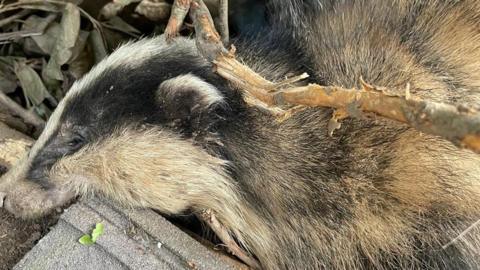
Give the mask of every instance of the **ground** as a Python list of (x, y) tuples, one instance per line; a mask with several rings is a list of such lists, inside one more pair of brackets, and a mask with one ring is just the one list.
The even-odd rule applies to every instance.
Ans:
[(4, 270), (11, 269), (36, 243), (49, 229), (56, 221), (56, 217), (51, 217), (36, 221), (27, 222), (22, 220), (16, 219), (4, 210), (0, 208), (0, 270)]

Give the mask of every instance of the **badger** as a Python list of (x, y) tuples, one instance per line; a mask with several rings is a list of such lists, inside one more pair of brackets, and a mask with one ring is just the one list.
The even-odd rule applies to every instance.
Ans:
[[(326, 129), (333, 110), (326, 108), (311, 108), (299, 111), (283, 121), (256, 107), (247, 105), (240, 90), (214, 73), (210, 63), (199, 54), (193, 41), (187, 38), (178, 38), (169, 43), (160, 36), (123, 45), (76, 82), (51, 116), (45, 129), (28, 154), (2, 180), (0, 188), (4, 193), (4, 208), (23, 218), (38, 217), (80, 195), (98, 194), (130, 207), (152, 208), (168, 215), (198, 212), (209, 208), (241, 246), (256, 257), (263, 269), (480, 269), (480, 230), (473, 225), (480, 219), (480, 156), (467, 150), (462, 150), (441, 139), (381, 118), (360, 118), (344, 120), (341, 128), (330, 137)], [(409, 83), (412, 95), (434, 101), (475, 106), (480, 103), (480, 2), (475, 0), (341, 0), (267, 0), (269, 25), (258, 34), (245, 35), (235, 40), (239, 58), (269, 80), (278, 81), (297, 72), (309, 72), (312, 81), (325, 85), (357, 87), (360, 75), (368, 82), (400, 91)]]

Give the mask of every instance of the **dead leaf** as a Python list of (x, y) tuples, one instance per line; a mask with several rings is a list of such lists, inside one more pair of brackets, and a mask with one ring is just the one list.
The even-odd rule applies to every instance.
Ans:
[(102, 23), (102, 25), (106, 28), (118, 31), (127, 34), (136, 38), (137, 38), (142, 34), (139, 30), (127, 23), (119, 17), (117, 16), (116, 16), (111, 18), (107, 21)]
[(47, 61), (44, 59), (42, 59), (42, 67), (41, 76), (45, 86), (47, 87), (48, 91), (52, 94), (59, 100), (63, 97), (63, 94), (61, 90), (61, 85), (62, 85), (61, 81), (51, 78), (46, 72)]
[(101, 9), (100, 13), (104, 18), (109, 19), (115, 16), (120, 12), (128, 5), (132, 3), (140, 2), (140, 0), (113, 0), (112, 2), (108, 3)]
[[(57, 18), (57, 14), (51, 14), (46, 17), (42, 17), (35, 15), (30, 16), (25, 22), (23, 26), (23, 30), (33, 30), (44, 33), (41, 35), (32, 37), (26, 39), (24, 46), (28, 46), (31, 51), (39, 50), (40, 54), (51, 56), (54, 47), (56, 39), (60, 30), (60, 25), (53, 21)], [(31, 44), (33, 40), (34, 44)]]
[(22, 26), (22, 30), (33, 30), (37, 32), (44, 32), (47, 27), (56, 19), (57, 15), (55, 14), (49, 14), (48, 16), (44, 17), (33, 15), (29, 16), (24, 22)]
[(135, 12), (144, 16), (150, 20), (155, 21), (159, 21), (166, 20), (169, 18), (171, 9), (171, 5), (163, 0), (142, 0), (139, 4), (135, 9)]
[(98, 30), (97, 29), (93, 29), (90, 33), (89, 38), (89, 42), (93, 51), (94, 61), (96, 63), (100, 62), (102, 59), (106, 57), (107, 53), (107, 49), (105, 46), (102, 36)]
[(62, 65), (68, 62), (68, 61), (72, 55), (72, 49), (75, 45), (80, 31), (80, 11), (74, 4), (69, 3), (66, 4), (62, 14), (62, 18), (60, 24), (60, 30), (56, 39), (55, 46), (52, 52), (52, 54), (45, 71), (46, 76), (58, 80), (63, 80), (61, 69)]
[(15, 74), (16, 74), (21, 86), (25, 96), (27, 99), (27, 109), (33, 106), (37, 106), (42, 103), (47, 98), (52, 104), (56, 105), (56, 100), (50, 95), (42, 81), (39, 75), (30, 67), (23, 62), (15, 62), (14, 67)]
[(14, 91), (17, 87), (16, 77), (15, 74), (12, 69), (12, 66), (5, 63), (4, 62), (0, 62), (0, 90), (4, 93), (10, 93)]
[(52, 55), (52, 54), (54, 50), (56, 41), (56, 37), (58, 37), (60, 30), (60, 24), (56, 23), (52, 23), (46, 30), (43, 35), (37, 36), (31, 38), (39, 48), (40, 48), (44, 55), (48, 55), (48, 56)]
[(76, 59), (84, 50), (87, 43), (88, 37), (90, 33), (91, 32), (81, 30), (79, 33), (77, 40), (75, 43), (75, 44), (71, 50), (71, 56), (67, 63), (70, 63)]
[[(69, 63), (69, 67), (68, 71), (74, 79), (78, 79), (80, 78), (86, 73), (90, 70), (94, 63), (93, 62), (93, 56), (91, 50), (83, 50), (75, 59), (70, 62)], [(62, 89), (66, 90), (66, 88), (62, 86)], [(64, 85), (65, 83), (67, 81), (64, 81)]]
[(52, 112), (45, 104), (42, 103), (37, 106), (33, 107), (33, 111), (38, 115), (45, 119), (48, 119), (50, 116)]
[(21, 0), (17, 1), (21, 3), (17, 6), (24, 9), (28, 9), (41, 10), (49, 12), (60, 12), (61, 10), (61, 6), (55, 5), (55, 4), (44, 1), (32, 1), (26, 0), (28, 1)]

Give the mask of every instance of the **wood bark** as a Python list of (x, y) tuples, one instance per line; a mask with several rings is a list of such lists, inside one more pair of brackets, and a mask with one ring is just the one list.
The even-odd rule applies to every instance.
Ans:
[(212, 22), (207, 9), (202, 9), (203, 1), (199, 0), (193, 0), (191, 7), (191, 15), (195, 26), (197, 45), (200, 52), (207, 59), (214, 63), (216, 72), (239, 87), (248, 94), (250, 103), (263, 107), (277, 107), (288, 104), (292, 105), (319, 106), (335, 108), (345, 112), (343, 116), (362, 117), (367, 114), (373, 114), (404, 123), (422, 132), (442, 137), (452, 142), (457, 146), (467, 148), (480, 154), (480, 111), (466, 106), (457, 106), (420, 99), (411, 96), (409, 92), (409, 86), (405, 86), (405, 95), (397, 96), (390, 95), (388, 89), (371, 85), (361, 80), (362, 89), (348, 89), (337, 86), (323, 86), (316, 84), (311, 84), (299, 87), (292, 86), (292, 82), (307, 76), (300, 75), (296, 80), (288, 79), (284, 82), (274, 83), (265, 79), (237, 60), (234, 55), (235, 51), (234, 46), (229, 52), (224, 48)]

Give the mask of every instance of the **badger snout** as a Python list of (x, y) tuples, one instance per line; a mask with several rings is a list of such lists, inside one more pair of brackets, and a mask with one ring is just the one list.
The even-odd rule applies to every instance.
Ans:
[(0, 178), (0, 206), (17, 217), (29, 219), (41, 217), (49, 213), (56, 208), (64, 205), (75, 197), (75, 193), (67, 187), (62, 185), (53, 185), (47, 188), (34, 182), (26, 177), (29, 166), (27, 158), (16, 164), (13, 168)]
[(23, 187), (21, 188), (17, 188), (7, 194), (3, 192), (0, 195), (0, 205), (8, 211), (16, 216), (16, 217), (28, 219), (37, 218), (48, 214), (56, 208), (64, 205), (74, 198), (74, 193), (67, 190), (54, 189), (46, 191), (40, 190), (42, 189), (32, 187), (28, 188)]

